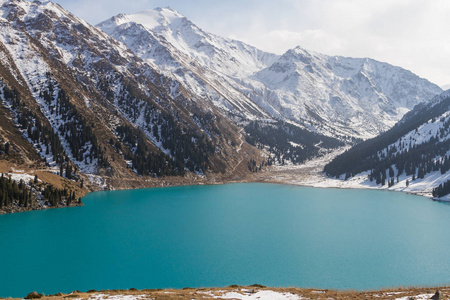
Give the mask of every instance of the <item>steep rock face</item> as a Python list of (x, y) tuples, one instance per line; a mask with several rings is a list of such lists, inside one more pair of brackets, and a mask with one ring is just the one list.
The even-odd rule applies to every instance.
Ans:
[(230, 145), (240, 143), (241, 136), (237, 127), (232, 123), (205, 97), (194, 96), (177, 81), (158, 72), (137, 56), (125, 45), (52, 3), (1, 0), (0, 5), (0, 82), (2, 105), (21, 134), (48, 166), (68, 178), (77, 179), (76, 172), (105, 176), (112, 178), (142, 180), (142, 176), (183, 175), (187, 172), (206, 173), (226, 172), (235, 168), (235, 164), (243, 159), (244, 153), (239, 153)]
[[(351, 177), (367, 176), (376, 184), (382, 186), (388, 186), (394, 189), (402, 188), (407, 191), (422, 192), (430, 194), (434, 191), (435, 196), (442, 197), (450, 193), (450, 169), (450, 92), (446, 91), (435, 97), (427, 105), (419, 104), (402, 118), (392, 129), (377, 137), (359, 144), (336, 158), (325, 167), (325, 172), (330, 176), (335, 176), (347, 179)], [(447, 181), (447, 188), (443, 187)]]

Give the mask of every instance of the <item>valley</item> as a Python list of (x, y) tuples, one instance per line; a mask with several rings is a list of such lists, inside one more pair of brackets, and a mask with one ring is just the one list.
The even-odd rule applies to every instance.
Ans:
[[(122, 300), (165, 299), (443, 299), (448, 296), (450, 228), (450, 173), (450, 91), (404, 68), (375, 58), (337, 55), (350, 41), (327, 39), (329, 55), (305, 48), (300, 41), (323, 38), (320, 28), (295, 33), (277, 30), (269, 32), (300, 42), (274, 54), (228, 35), (213, 34), (204, 28), (170, 6), (129, 13), (134, 4), (122, 11), (91, 9), (104, 20), (95, 25), (52, 1), (0, 0), (0, 297), (21, 297), (34, 290), (26, 299)], [(423, 49), (413, 42), (407, 51), (420, 49), (430, 65), (440, 59), (431, 55), (433, 48), (448, 49), (427, 33)], [(382, 32), (386, 20), (375, 18), (363, 28)], [(369, 45), (380, 52), (393, 53), (396, 49), (378, 44), (380, 36)], [(262, 29), (264, 23), (247, 10), (248, 17)], [(396, 61), (409, 66), (417, 58), (406, 57)], [(399, 32), (391, 31), (388, 36), (397, 38)], [(350, 39), (368, 40), (356, 35)], [(280, 42), (275, 35), (272, 44)]]
[[(32, 176), (38, 169), (44, 184), (62, 189), (59, 194), (75, 193), (77, 199), (89, 191), (130, 188), (259, 180), (292, 183), (323, 185), (350, 185), (321, 177), (318, 165), (309, 175), (310, 160), (343, 147), (350, 147), (389, 129), (417, 104), (424, 103), (442, 91), (438, 86), (401, 68), (366, 58), (351, 58), (324, 55), (296, 47), (279, 56), (263, 51), (242, 42), (207, 33), (173, 8), (159, 8), (131, 15), (119, 14), (93, 27), (55, 3), (2, 0), (0, 4), (2, 33), (0, 37), (0, 111), (2, 115), (0, 135), (0, 160), (11, 166), (0, 170), (18, 178), (10, 169), (25, 170)], [(278, 165), (271, 173), (286, 169), (288, 175), (258, 179), (258, 170), (269, 169)], [(57, 206), (66, 206), (66, 196), (58, 196)], [(30, 209), (23, 205), (11, 211)], [(287, 166), (300, 165), (295, 171)]]

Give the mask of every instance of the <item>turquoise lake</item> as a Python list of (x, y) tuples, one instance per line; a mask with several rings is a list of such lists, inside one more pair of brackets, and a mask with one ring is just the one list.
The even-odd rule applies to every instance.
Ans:
[(323, 189), (283, 185), (251, 183), (210, 186), (192, 186), (92, 193), (83, 199), (85, 206), (23, 213), (0, 216), (0, 297), (22, 297), (32, 291), (48, 294), (77, 290), (86, 291), (90, 289), (169, 288), (227, 286), (232, 284), (245, 285), (257, 283), (269, 286), (288, 286), (345, 289), (369, 289), (398, 286), (450, 284), (450, 205), (434, 202), (426, 198), (387, 191)]

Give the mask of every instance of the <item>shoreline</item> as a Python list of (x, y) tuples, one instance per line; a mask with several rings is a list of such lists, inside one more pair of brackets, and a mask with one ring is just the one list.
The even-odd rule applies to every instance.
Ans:
[[(395, 183), (392, 187), (378, 185), (368, 179), (369, 172), (358, 174), (346, 180), (329, 177), (326, 176), (323, 171), (325, 165), (347, 148), (343, 148), (331, 152), (322, 156), (310, 160), (300, 165), (274, 166), (269, 170), (255, 175), (257, 182), (262, 182), (319, 188), (354, 189), (380, 190), (400, 192), (412, 195), (424, 197), (434, 201), (445, 202), (450, 202), (450, 196), (448, 199), (442, 198), (437, 198), (433, 197), (428, 179), (433, 180), (432, 176), (428, 177), (423, 180), (416, 179), (415, 182), (411, 180), (410, 176), (403, 175), (399, 177), (399, 181)], [(407, 187), (406, 183), (409, 179), (409, 184)]]
[[(254, 173), (249, 173), (239, 179), (235, 178), (231, 179), (226, 175), (220, 176), (214, 175), (210, 177), (197, 177), (194, 181), (192, 175), (186, 182), (184, 179), (176, 183), (167, 178), (159, 178), (150, 185), (136, 188), (119, 188), (104, 191), (154, 188), (161, 187), (184, 186), (211, 185), (217, 185), (239, 183), (267, 183), (305, 187), (320, 188), (375, 190), (394, 192), (400, 192), (412, 195), (424, 197), (434, 201), (445, 202), (450, 202), (450, 200), (435, 199), (430, 192), (399, 189), (395, 189), (383, 187), (364, 185), (359, 182), (355, 182), (327, 177), (323, 173), (323, 167), (335, 157), (345, 151), (348, 148), (344, 147), (333, 151), (322, 156), (310, 160), (298, 165), (275, 166), (269, 167), (262, 171)], [(170, 181), (168, 185), (158, 185), (167, 180)], [(86, 195), (90, 193), (96, 191), (89, 191)], [(298, 177), (304, 179), (299, 181)]]
[[(303, 187), (322, 188), (380, 190), (406, 193), (412, 195), (424, 197), (436, 202), (450, 202), (450, 199), (444, 199), (434, 198), (430, 192), (426, 192), (422, 190), (405, 190), (406, 187), (402, 188), (397, 187), (393, 188), (382, 187), (368, 184), (361, 184), (368, 181), (364, 176), (354, 177), (349, 180), (344, 180), (326, 177), (323, 173), (323, 166), (346, 149), (345, 148), (336, 150), (298, 165), (274, 166), (268, 167), (264, 170), (259, 172), (246, 174), (240, 177), (233, 176), (229, 174), (210, 174), (202, 176), (192, 174), (182, 177), (166, 177), (143, 179), (142, 181), (130, 180), (121, 180), (102, 177), (102, 186), (94, 183), (87, 184), (81, 197), (82, 199), (91, 193), (101, 191), (112, 191), (153, 188), (161, 188), (181, 186), (216, 185), (239, 183), (266, 183), (288, 185)], [(8, 212), (4, 211), (0, 211), (0, 215), (38, 210), (83, 206), (83, 204), (79, 205), (54, 207), (40, 207), (35, 209), (19, 210)], [(91, 174), (86, 174), (86, 178), (90, 175)]]
[(308, 187), (321, 189), (325, 189), (354, 190), (368, 190), (381, 191), (390, 192), (405, 193), (411, 195), (418, 196), (430, 199), (431, 200), (441, 202), (450, 202), (450, 201), (446, 200), (437, 200), (432, 197), (433, 196), (428, 196), (417, 193), (406, 191), (393, 190), (377, 188), (373, 188), (364, 186), (358, 187), (353, 187), (331, 186), (318, 186), (306, 184), (293, 183), (285, 182), (287, 183), (282, 182), (272, 181), (255, 181), (255, 183), (268, 183), (273, 184), (288, 185), (300, 187)]
[[(430, 287), (403, 287), (361, 291), (349, 290), (338, 290), (317, 288), (277, 287), (267, 287), (257, 284), (249, 286), (243, 286), (233, 285), (226, 287), (203, 288), (163, 289), (146, 289), (140, 290), (132, 288), (127, 290), (90, 290), (86, 292), (75, 291), (66, 294), (60, 293), (46, 296), (35, 292), (28, 294), (26, 298), (48, 300), (63, 300), (72, 298), (79, 300), (99, 300), (103, 299), (118, 300), (164, 299), (258, 299), (262, 300), (277, 299), (283, 300), (322, 299), (393, 299), (398, 300), (421, 299), (429, 299), (438, 293), (443, 300), (450, 295), (450, 286), (446, 285)], [(12, 300), (24, 298), (7, 298)]]
[[(250, 180), (246, 177), (241, 180), (226, 180), (209, 182), (207, 179), (205, 182), (185, 182), (177, 184), (171, 184), (164, 186), (155, 185), (138, 187), (112, 189), (106, 190), (94, 190), (86, 191), (81, 199), (92, 193), (99, 192), (108, 192), (132, 190), (137, 190), (155, 188), (166, 188), (188, 186), (208, 186), (243, 183), (262, 183), (284, 185), (288, 185), (300, 187), (307, 187), (325, 189), (363, 190), (376, 190), (380, 191), (404, 193), (411, 195), (423, 197), (433, 201), (450, 203), (450, 200), (446, 200), (435, 198), (428, 193), (409, 191), (393, 190), (385, 188), (380, 188), (361, 185), (357, 186), (348, 186), (332, 185), (322, 186), (309, 183), (296, 182), (262, 179)], [(4, 211), (0, 211), (0, 215), (20, 213), (35, 211), (76, 207), (80, 207), (84, 206), (84, 203), (67, 206), (62, 206), (54, 207), (50, 206), (34, 208), (33, 209), (10, 211), (11, 212)], [(270, 174), (270, 171), (264, 171), (267, 172)]]

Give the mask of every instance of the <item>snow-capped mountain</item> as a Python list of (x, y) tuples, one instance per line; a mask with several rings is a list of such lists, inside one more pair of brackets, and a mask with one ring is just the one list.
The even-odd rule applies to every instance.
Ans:
[(427, 100), (442, 91), (439, 87), (401, 68), (369, 59), (359, 59), (329, 56), (307, 51), (298, 47), (288, 51), (282, 56), (266, 53), (244, 43), (224, 38), (205, 32), (178, 12), (170, 8), (159, 8), (131, 15), (119, 15), (100, 23), (98, 27), (117, 39), (123, 41), (139, 56), (167, 75), (178, 79), (185, 87), (209, 98), (218, 106), (233, 114), (252, 120), (283, 120), (325, 135), (346, 139), (346, 137), (363, 138), (373, 137), (393, 126), (403, 115), (417, 104)]
[(258, 72), (252, 77), (265, 85), (261, 98), (282, 116), (300, 123), (305, 123), (315, 128), (323, 127), (338, 135), (349, 135), (363, 138), (372, 137), (392, 127), (402, 116), (416, 105), (431, 98), (442, 91), (439, 87), (401, 68), (367, 58), (363, 59), (324, 55), (298, 48), (288, 51), (269, 67)]
[[(238, 77), (246, 77), (272, 64), (276, 59), (276, 55), (259, 50), (242, 42), (222, 37), (205, 32), (189, 20), (174, 9), (169, 7), (165, 8), (158, 8), (130, 15), (121, 14), (99, 24), (97, 27), (114, 36), (124, 34), (123, 38), (139, 56), (161, 61), (162, 57), (159, 54), (152, 51), (152, 45), (129, 36), (127, 29), (131, 28), (137, 31), (139, 27), (146, 29), (148, 33), (155, 35), (164, 40), (179, 51), (212, 70), (229, 76)], [(141, 32), (135, 31), (135, 33), (143, 33)]]
[(444, 183), (450, 180), (450, 90), (435, 97), (427, 104), (419, 104), (402, 118), (392, 129), (377, 137), (359, 144), (336, 158), (325, 167), (325, 172), (330, 176), (336, 176), (347, 179), (368, 177), (373, 184), (395, 190), (400, 190), (412, 192), (421, 192), (429, 195), (434, 192), (434, 196), (443, 197), (450, 192), (450, 181), (445, 188)]
[(246, 95), (236, 90), (234, 78), (244, 78), (270, 65), (277, 59), (276, 55), (264, 52), (241, 42), (206, 33), (178, 12), (170, 8), (159, 8), (130, 15), (121, 14), (101, 23), (97, 27), (124, 43), (140, 57), (164, 74), (180, 81), (188, 89), (203, 97), (207, 97), (220, 107), (226, 110), (249, 117), (270, 118), (267, 114), (250, 100)]
[[(70, 179), (77, 179), (78, 173), (100, 175), (112, 181), (119, 180), (116, 186), (128, 186), (122, 180), (143, 182), (143, 176), (183, 175), (189, 171), (198, 174), (236, 171), (236, 165), (244, 160), (248, 153), (232, 146), (241, 144), (243, 138), (238, 128), (206, 98), (187, 90), (176, 80), (166, 77), (133, 53), (126, 45), (80, 19), (56, 4), (49, 2), (10, 1), (0, 0), (0, 108), (7, 117), (2, 123), (20, 131), (0, 130), (0, 142), (12, 144), (18, 154), (37, 162), (36, 154), (51, 168)], [(26, 153), (19, 144), (28, 143), (35, 153)], [(258, 151), (248, 146), (255, 156), (248, 155), (248, 159), (258, 156)]]
[[(11, 144), (14, 152), (32, 162), (43, 161), (47, 167), (69, 179), (77, 180), (80, 173), (100, 176), (124, 185), (123, 179), (142, 182), (147, 176), (184, 175), (189, 172), (200, 174), (215, 173), (242, 175), (257, 163), (290, 161), (299, 163), (327, 149), (338, 147), (346, 141), (384, 130), (390, 122), (439, 88), (402, 69), (368, 60), (336, 58), (310, 53), (298, 48), (279, 56), (261, 51), (241, 42), (206, 33), (179, 13), (170, 8), (158, 9), (132, 15), (119, 15), (99, 24), (101, 30), (88, 24), (55, 3), (0, 0), (0, 110), (6, 117), (1, 125), (16, 130), (0, 130), (0, 143)], [(269, 150), (273, 157), (263, 157), (257, 148)], [(360, 125), (363, 117), (367, 126)]]

